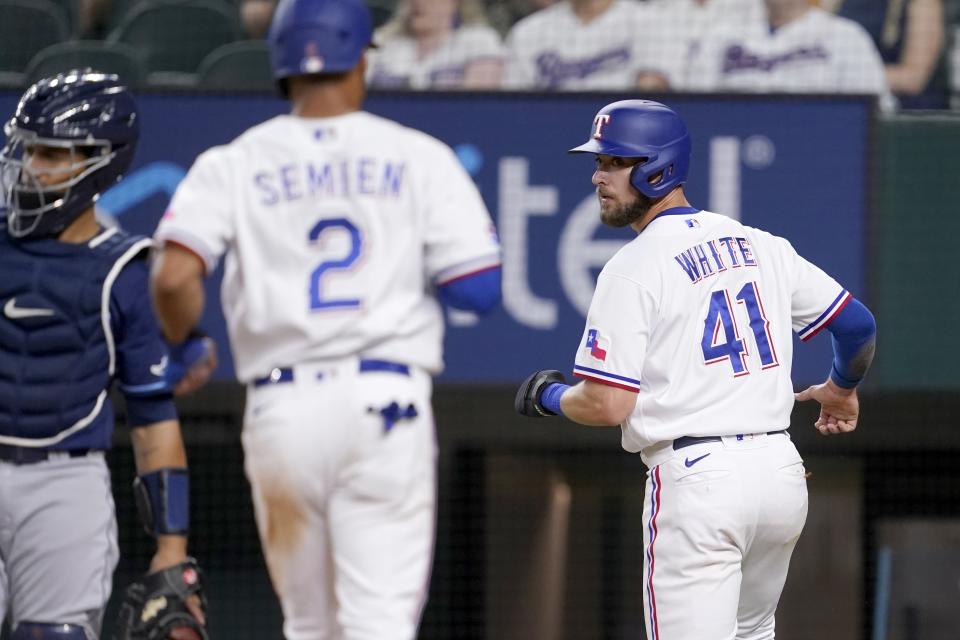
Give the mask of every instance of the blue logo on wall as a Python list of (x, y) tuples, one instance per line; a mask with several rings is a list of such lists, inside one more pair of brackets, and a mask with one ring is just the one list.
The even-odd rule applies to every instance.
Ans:
[(162, 161), (151, 163), (126, 176), (125, 179), (104, 193), (97, 203), (98, 208), (114, 217), (119, 217), (140, 203), (157, 194), (163, 194), (169, 199), (173, 194), (177, 186), (186, 174), (185, 170), (177, 164), (171, 162)]

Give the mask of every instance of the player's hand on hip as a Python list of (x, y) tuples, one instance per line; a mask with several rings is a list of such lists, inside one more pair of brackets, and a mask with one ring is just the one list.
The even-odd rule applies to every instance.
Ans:
[(794, 395), (797, 401), (815, 400), (821, 404), (820, 416), (813, 426), (823, 435), (828, 435), (852, 432), (856, 428), (859, 412), (859, 404), (856, 389), (849, 389), (841, 388), (828, 379), (825, 383), (812, 386)]

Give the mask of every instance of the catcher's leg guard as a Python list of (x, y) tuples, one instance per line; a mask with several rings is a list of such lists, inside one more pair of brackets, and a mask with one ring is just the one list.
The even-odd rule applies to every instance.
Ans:
[(19, 623), (11, 635), (11, 640), (89, 640), (83, 627), (74, 624), (58, 623), (42, 623), (25, 621)]

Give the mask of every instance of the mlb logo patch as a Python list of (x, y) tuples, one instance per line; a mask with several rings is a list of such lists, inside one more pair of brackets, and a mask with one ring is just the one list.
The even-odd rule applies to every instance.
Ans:
[(588, 330), (585, 348), (589, 350), (592, 357), (604, 362), (609, 348), (609, 341), (600, 334), (599, 330), (592, 328)]
[(701, 226), (700, 225), (699, 221), (693, 218), (690, 218), (685, 220), (686, 224), (689, 228), (698, 228)]

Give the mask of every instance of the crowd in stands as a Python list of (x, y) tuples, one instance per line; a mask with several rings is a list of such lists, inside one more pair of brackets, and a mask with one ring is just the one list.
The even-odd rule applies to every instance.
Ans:
[[(664, 92), (673, 91), (720, 92), (854, 93), (875, 94), (882, 109), (941, 109), (960, 98), (960, 0), (368, 0), (377, 23), (374, 49), (369, 57), (368, 80), (372, 89), (559, 91), (591, 90)], [(0, 84), (19, 87), (57, 66), (89, 61), (137, 76), (134, 85), (190, 86), (202, 89), (269, 88), (270, 79), (265, 37), (276, 0), (0, 0), (0, 31), (6, 53), (0, 53)], [(60, 13), (63, 27), (45, 27), (34, 13)]]

